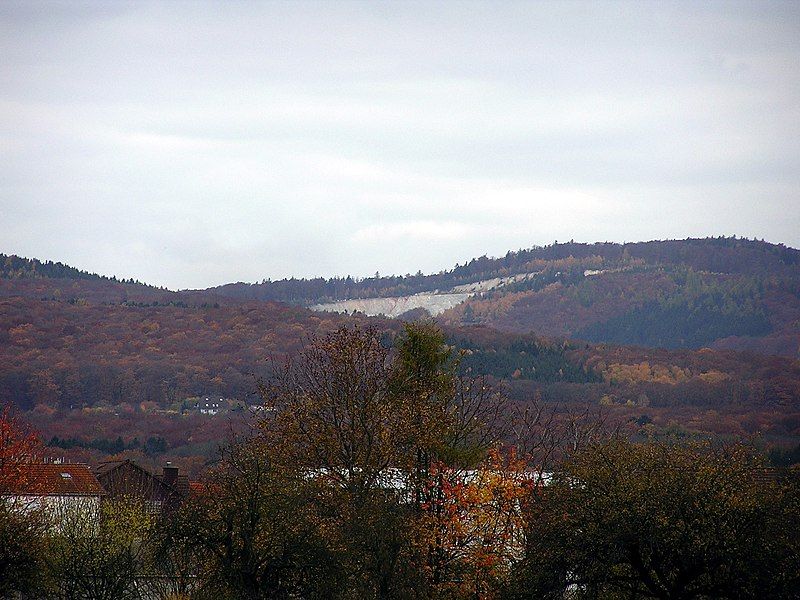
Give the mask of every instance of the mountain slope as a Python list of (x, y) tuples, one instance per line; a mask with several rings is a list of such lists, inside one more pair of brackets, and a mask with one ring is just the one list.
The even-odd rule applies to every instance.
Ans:
[(211, 290), (216, 294), (239, 298), (279, 300), (325, 310), (397, 316), (408, 310), (423, 308), (449, 325), (482, 324), (507, 331), (582, 339), (589, 341), (671, 348), (717, 347), (800, 357), (800, 251), (780, 245), (737, 238), (708, 238), (619, 244), (611, 243), (582, 244), (573, 242), (511, 252), (500, 258), (482, 257), (438, 274), (382, 277), (268, 281), (257, 284), (232, 284)]
[[(746, 326), (757, 335), (767, 318), (791, 319), (796, 309), (790, 263), (766, 263), (767, 275), (697, 272), (692, 267), (653, 265), (625, 256), (607, 260), (581, 245), (572, 245), (579, 257), (520, 260), (514, 255), (496, 262), (479, 258), (480, 267), (461, 267), (457, 292), (475, 294), (469, 301), (442, 314), (450, 343), (463, 352), (461, 370), (503, 384), (513, 401), (526, 402), (536, 398), (558, 407), (601, 406), (647, 436), (677, 431), (684, 435), (763, 435), (774, 441), (795, 440), (800, 434), (800, 361), (789, 358), (728, 351), (659, 349), (561, 341), (525, 331), (547, 331), (563, 338), (568, 326), (585, 329), (649, 302), (663, 302), (663, 312), (689, 306), (702, 326), (690, 330), (717, 335), (720, 328)], [(23, 409), (45, 438), (85, 453), (149, 442), (149, 447), (172, 457), (208, 455), (225, 433), (226, 425), (184, 411), (197, 397), (212, 396), (239, 402), (254, 399), (256, 377), (269, 375), (273, 359), (280, 360), (310, 337), (344, 325), (375, 326), (390, 340), (402, 326), (399, 320), (314, 312), (300, 306), (222, 296), (220, 290), (177, 292), (100, 277), (86, 277), (65, 266), (44, 274), (38, 266), (25, 270), (16, 263), (0, 281), (0, 402), (10, 402)], [(735, 338), (761, 344), (773, 334)], [(540, 254), (564, 255), (566, 248), (537, 249)], [(652, 312), (640, 309), (637, 322), (646, 322)], [(507, 271), (512, 265), (528, 275), (517, 278)], [(754, 268), (764, 256), (763, 248), (756, 248)], [(707, 316), (719, 313), (728, 319), (716, 323)], [(626, 321), (620, 319), (615, 330), (625, 332)], [(671, 330), (654, 328), (659, 336)], [(784, 285), (783, 297), (774, 291)]]

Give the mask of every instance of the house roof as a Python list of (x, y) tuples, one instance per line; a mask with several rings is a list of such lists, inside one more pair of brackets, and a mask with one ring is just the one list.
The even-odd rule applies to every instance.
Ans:
[(156, 482), (161, 486), (173, 493), (183, 496), (188, 495), (190, 486), (189, 481), (187, 476), (179, 473), (173, 482), (168, 482), (163, 476), (154, 473), (130, 459), (124, 459), (122, 460), (114, 460), (102, 462), (97, 466), (95, 471), (98, 477), (102, 480), (102, 484), (107, 484), (109, 475), (116, 470), (125, 467), (135, 470)]
[(126, 463), (136, 464), (128, 460), (110, 460), (99, 463), (95, 468), (95, 473), (100, 476)]
[(86, 464), (29, 463), (15, 466), (15, 474), (7, 483), (7, 489), (1, 492), (8, 494), (36, 496), (100, 496), (106, 494), (96, 477)]

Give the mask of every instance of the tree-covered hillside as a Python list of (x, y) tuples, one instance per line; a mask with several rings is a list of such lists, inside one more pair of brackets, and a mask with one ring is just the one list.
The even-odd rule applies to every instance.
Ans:
[(481, 281), (497, 281), (438, 317), (440, 322), (454, 326), (480, 324), (508, 331), (613, 343), (672, 348), (718, 347), (800, 356), (800, 250), (756, 240), (722, 237), (630, 243), (560, 243), (511, 252), (500, 258), (481, 257), (437, 274), (353, 278), (266, 280), (258, 284), (232, 284), (210, 290), (219, 295), (238, 299), (271, 300), (307, 305), (357, 298), (394, 297), (438, 290), (442, 292)]
[[(566, 244), (509, 255), (507, 264), (537, 275), (472, 299), (442, 317), (449, 343), (459, 350), (461, 372), (501, 381), (510, 397), (518, 403), (538, 399), (555, 406), (601, 406), (636, 424), (644, 435), (764, 435), (766, 439), (795, 443), (800, 434), (800, 362), (793, 358), (800, 338), (800, 291), (789, 254), (756, 241), (707, 240), (666, 245), (692, 264), (650, 264), (615, 245)], [(388, 346), (402, 324), (397, 320), (316, 313), (300, 306), (227, 297), (211, 291), (177, 292), (99, 277), (83, 277), (78, 270), (31, 261), (21, 263), (5, 258), (7, 278), (0, 278), (0, 399), (25, 411), (47, 439), (82, 460), (104, 448), (135, 448), (188, 456), (209, 453), (225, 429), (188, 410), (196, 398), (211, 396), (235, 403), (252, 398), (257, 377), (269, 374), (273, 358), (279, 361), (313, 337), (343, 325), (371, 323), (383, 332)], [(718, 248), (745, 256), (737, 269), (731, 263), (725, 272), (702, 270), (701, 254)], [(462, 278), (508, 275), (512, 269), (480, 258), (457, 271)], [(739, 347), (763, 352), (759, 354), (728, 351)], [(689, 350), (710, 345), (725, 351)], [(615, 257), (607, 259), (591, 252), (599, 249)], [(765, 350), (791, 357), (768, 356)]]
[(350, 276), (335, 278), (265, 280), (258, 284), (237, 283), (213, 288), (218, 294), (235, 297), (305, 304), (313, 304), (351, 298), (400, 296), (425, 291), (449, 289), (457, 285), (516, 274), (541, 271), (550, 264), (570, 259), (591, 266), (629, 265), (638, 263), (645, 265), (682, 265), (696, 270), (723, 273), (786, 277), (797, 277), (800, 272), (800, 251), (780, 244), (776, 245), (760, 241), (725, 237), (715, 238), (657, 241), (622, 244), (602, 242), (592, 244), (569, 242), (509, 252), (504, 257), (492, 258), (485, 256), (473, 259), (448, 271), (427, 275), (421, 273), (360, 278)]
[(132, 278), (118, 280), (116, 276), (101, 275), (72, 267), (61, 262), (45, 261), (0, 253), (0, 279), (38, 279), (42, 278), (53, 279), (61, 279), (120, 282), (141, 285), (146, 285)]
[(546, 263), (535, 276), (470, 299), (440, 316), (442, 322), (452, 324), (482, 324), (508, 331), (526, 332), (598, 342), (672, 348), (697, 348), (708, 347), (742, 349), (800, 357), (800, 277), (795, 250), (747, 240), (724, 239), (632, 244), (614, 259), (609, 258), (610, 253), (587, 256), (583, 245), (574, 245), (575, 254)]

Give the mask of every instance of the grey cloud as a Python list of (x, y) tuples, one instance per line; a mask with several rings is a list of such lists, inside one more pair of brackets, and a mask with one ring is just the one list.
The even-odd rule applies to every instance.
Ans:
[(488, 2), (404, 3), (5, 3), (0, 6), (0, 216), (4, 224), (1, 251), (68, 261), (80, 267), (176, 287), (201, 287), (237, 279), (438, 270), (474, 256), (563, 239), (627, 240), (737, 233), (800, 246), (800, 7), (792, 3), (492, 3)]

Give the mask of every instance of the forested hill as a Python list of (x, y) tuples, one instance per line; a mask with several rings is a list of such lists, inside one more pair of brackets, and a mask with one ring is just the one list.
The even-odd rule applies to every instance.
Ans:
[(538, 271), (550, 265), (560, 265), (561, 261), (570, 260), (589, 267), (604, 268), (635, 265), (682, 267), (714, 273), (791, 278), (800, 277), (800, 250), (756, 240), (720, 237), (712, 238), (625, 243), (598, 242), (593, 244), (569, 242), (509, 252), (500, 258), (479, 257), (438, 274), (412, 274), (369, 277), (360, 279), (354, 277), (266, 280), (256, 284), (234, 283), (211, 289), (221, 295), (251, 299), (278, 301), (299, 304), (314, 304), (346, 299), (399, 296), (435, 290), (447, 290), (459, 285), (500, 277)]
[[(118, 281), (115, 276), (107, 276), (80, 270), (60, 262), (44, 261), (0, 253), (0, 279), (35, 279), (39, 278), (102, 281)], [(140, 284), (140, 282), (131, 279), (126, 282)]]
[(60, 262), (44, 261), (0, 253), (0, 297), (20, 297), (73, 304), (98, 304), (138, 306), (217, 306), (223, 304), (241, 304), (238, 299), (220, 296), (209, 291), (184, 291), (178, 292), (146, 284), (132, 278), (126, 279), (92, 273), (75, 268)]
[(453, 324), (479, 323), (504, 330), (617, 344), (672, 348), (724, 348), (800, 357), (800, 250), (746, 239), (723, 238), (616, 245), (563, 244), (540, 251), (556, 258), (543, 262), (536, 276), (489, 293), (475, 296), (439, 316), (443, 322)]
[[(676, 334), (695, 346), (711, 335), (717, 347), (742, 347), (741, 341), (797, 348), (800, 307), (793, 250), (742, 240), (703, 240), (650, 245), (566, 244), (510, 254), (504, 259), (478, 259), (440, 277), (463, 277), (462, 281), (523, 270), (531, 276), (473, 297), (440, 317), (451, 343), (463, 351), (462, 368), (504, 383), (511, 397), (522, 402), (536, 398), (561, 406), (603, 405), (629, 419), (648, 436), (676, 431), (675, 422), (693, 434), (753, 435), (761, 433), (775, 441), (794, 441), (800, 437), (800, 361), (793, 358), (717, 350), (658, 350), (553, 339), (572, 331), (599, 339), (640, 335), (643, 331), (667, 347)], [(401, 326), (399, 320), (328, 314), (282, 303), (226, 297), (215, 291), (176, 292), (84, 273), (66, 266), (4, 256), (0, 290), (0, 401), (17, 405), (46, 438), (86, 453), (149, 441), (174, 457), (207, 455), (224, 433), (224, 428), (205, 421), (189, 407), (199, 398), (216, 396), (234, 404), (253, 398), (256, 376), (270, 374), (270, 357), (281, 359), (310, 337), (346, 325), (376, 326), (389, 340)], [(683, 254), (685, 263), (670, 266), (656, 262), (663, 253)], [(750, 337), (718, 337), (740, 327), (752, 327)], [(74, 455), (73, 459), (96, 460), (90, 455)]]
[[(250, 302), (277, 301), (303, 306), (331, 302), (319, 308), (353, 312), (354, 308), (374, 315), (386, 311), (380, 298), (395, 298), (387, 303), (410, 308), (421, 314), (438, 306), (437, 320), (452, 327), (482, 325), (508, 332), (646, 347), (735, 349), (800, 358), (800, 251), (783, 245), (738, 238), (707, 238), (633, 243), (563, 243), (511, 252), (500, 258), (479, 257), (443, 273), (365, 278), (293, 279), (255, 284), (232, 284), (211, 289), (178, 292), (81, 271), (63, 264), (0, 255), (0, 298), (15, 296), (71, 303), (206, 307), (235, 306)], [(345, 304), (336, 302), (348, 298), (368, 299)], [(412, 296), (424, 292), (430, 297)]]
[[(0, 298), (0, 399), (22, 408), (45, 437), (76, 438), (83, 444), (101, 445), (122, 435), (125, 444), (162, 435), (168, 449), (192, 454), (209, 450), (224, 433), (224, 428), (204, 430), (202, 442), (194, 421), (181, 420), (186, 408), (201, 397), (223, 398), (235, 404), (253, 399), (257, 376), (270, 375), (271, 361), (299, 349), (311, 336), (323, 334), (341, 326), (377, 326), (389, 342), (401, 326), (399, 321), (318, 313), (280, 303), (256, 302), (200, 307), (195, 306), (74, 303), (18, 297)], [(511, 398), (524, 402), (537, 397), (559, 406), (604, 406), (647, 424), (654, 422), (660, 431), (674, 421), (692, 430), (746, 436), (760, 432), (776, 440), (793, 440), (800, 436), (800, 360), (724, 351), (670, 351), (571, 343), (473, 326), (445, 329), (452, 345), (463, 351), (461, 368), (494, 381), (503, 380)], [(186, 444), (203, 444), (204, 449), (190, 448)]]
[[(561, 243), (512, 252), (500, 258), (480, 257), (442, 273), (368, 278), (294, 279), (254, 284), (232, 284), (212, 290), (218, 294), (235, 298), (268, 299), (344, 312), (358, 310), (377, 315), (387, 309), (376, 298), (399, 298), (398, 306), (427, 306), (442, 323), (457, 326), (481, 324), (506, 331), (629, 345), (674, 348), (724, 348), (800, 357), (800, 251), (783, 245), (732, 237), (624, 243)], [(411, 297), (422, 292), (439, 294), (427, 299)], [(356, 297), (364, 301), (342, 301)]]

